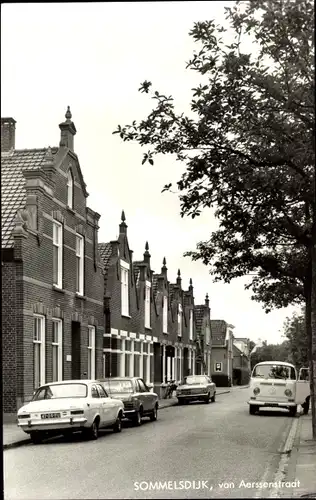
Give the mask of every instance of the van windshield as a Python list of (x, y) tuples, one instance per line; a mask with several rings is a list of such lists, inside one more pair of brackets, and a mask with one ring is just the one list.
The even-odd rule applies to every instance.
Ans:
[(258, 365), (254, 368), (253, 372), (252, 377), (264, 378), (277, 379), (287, 379), (296, 380), (296, 376), (295, 369), (292, 367), (284, 365), (280, 365), (276, 364), (277, 365), (266, 364), (268, 365)]

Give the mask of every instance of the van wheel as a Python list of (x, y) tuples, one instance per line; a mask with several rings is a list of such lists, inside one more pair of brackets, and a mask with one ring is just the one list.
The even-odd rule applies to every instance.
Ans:
[(40, 432), (34, 432), (36, 431), (32, 432), (31, 431), (30, 436), (31, 440), (33, 443), (34, 444), (41, 444), (43, 439), (43, 434)]
[(258, 409), (257, 405), (249, 405), (249, 414), (254, 415)]
[(297, 412), (297, 406), (295, 405), (296, 406), (292, 406), (289, 408), (289, 412), (290, 416), (295, 417)]
[(302, 405), (304, 414), (307, 415), (309, 410), (310, 398), (310, 397), (309, 395), (306, 399), (305, 403)]

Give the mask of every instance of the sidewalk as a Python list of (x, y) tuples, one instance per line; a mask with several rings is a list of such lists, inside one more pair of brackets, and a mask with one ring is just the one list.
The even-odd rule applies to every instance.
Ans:
[[(16, 420), (16, 415), (14, 414), (10, 419), (4, 418), (3, 433), (3, 448), (4, 450), (15, 447), (22, 446), (31, 442), (30, 438), (22, 430), (17, 427)], [(159, 408), (162, 409), (173, 406), (178, 404), (177, 398), (173, 397), (172, 398), (159, 400)], [(247, 387), (245, 386), (234, 386), (236, 387), (219, 388), (216, 393), (217, 396), (228, 393), (238, 388), (239, 389)]]
[(288, 471), (290, 476), (289, 480), (296, 480), (298, 484), (298, 487), (292, 489), (292, 498), (297, 498), (305, 496), (305, 498), (316, 498), (316, 442), (312, 438), (312, 417), (310, 411), (308, 415), (302, 415), (300, 418), (300, 424), (298, 429), (297, 438), (291, 453), (291, 458)]

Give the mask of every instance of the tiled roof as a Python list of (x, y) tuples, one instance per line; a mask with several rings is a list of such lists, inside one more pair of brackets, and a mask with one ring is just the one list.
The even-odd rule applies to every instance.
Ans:
[(104, 271), (108, 270), (110, 258), (112, 253), (112, 246), (110, 242), (106, 243), (99, 243), (98, 245), (98, 249), (101, 261)]
[(211, 330), (212, 344), (213, 346), (218, 345), (223, 345), (225, 344), (226, 334), (226, 322), (223, 320), (211, 320)]
[[(24, 170), (35, 170), (41, 167), (45, 162), (45, 157), (48, 149), (34, 149), (30, 150), (13, 150), (7, 153), (1, 153), (1, 204), (2, 228), (2, 248), (8, 248), (12, 247), (14, 242), (11, 234), (14, 227), (17, 211), (24, 208), (26, 199), (25, 183), (25, 179), (22, 172)], [(54, 155), (57, 151), (56, 147), (51, 151)]]

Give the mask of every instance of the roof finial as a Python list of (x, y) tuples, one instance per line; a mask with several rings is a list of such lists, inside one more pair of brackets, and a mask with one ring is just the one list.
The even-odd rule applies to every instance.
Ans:
[(180, 269), (178, 269), (178, 273), (177, 274), (180, 279), (181, 276)]
[(147, 253), (149, 249), (149, 245), (147, 241), (146, 240), (145, 249)]
[(209, 296), (207, 292), (206, 295), (206, 300), (209, 300)]
[(191, 287), (192, 285), (192, 278), (190, 278), (189, 283)]
[(67, 111), (65, 115), (65, 117), (67, 120), (71, 120), (72, 116), (70, 109), (70, 106), (67, 106)]
[(126, 219), (124, 210), (122, 210), (121, 217), (121, 221), (124, 222), (125, 222)]
[(163, 266), (166, 266), (166, 259), (164, 256), (163, 261)]

